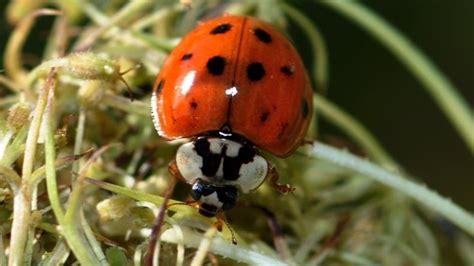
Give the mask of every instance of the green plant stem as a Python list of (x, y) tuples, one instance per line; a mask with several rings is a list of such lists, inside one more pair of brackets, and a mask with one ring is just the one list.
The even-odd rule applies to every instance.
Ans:
[(7, 262), (7, 257), (5, 253), (5, 250), (3, 244), (3, 234), (4, 233), (0, 232), (0, 265), (7, 265), (8, 261)]
[(70, 252), (69, 248), (68, 247), (63, 239), (59, 239), (55, 247), (51, 253), (46, 259), (43, 265), (46, 266), (64, 265), (64, 262), (67, 258)]
[(45, 165), (46, 181), (48, 196), (50, 203), (57, 220), (60, 225), (64, 225), (64, 211), (62, 208), (59, 196), (57, 190), (56, 164), (55, 159), (56, 157), (54, 136), (53, 129), (53, 124), (51, 120), (52, 112), (52, 106), (54, 98), (54, 90), (51, 90), (49, 94), (46, 108), (43, 119), (46, 126), (45, 129), (45, 143), (44, 147), (45, 157)]
[(15, 96), (10, 96), (4, 97), (0, 99), (0, 108), (4, 108), (12, 105), (18, 102), (19, 102), (19, 100), (18, 96), (14, 95)]
[(111, 107), (131, 113), (133, 113), (144, 116), (149, 117), (150, 115), (150, 108), (149, 103), (145, 103), (141, 101), (136, 100), (132, 102), (129, 98), (127, 98), (120, 96), (108, 93), (106, 93), (102, 99), (103, 103)]
[(205, 259), (210, 249), (213, 240), (217, 232), (217, 228), (215, 226), (211, 226), (206, 232), (200, 243), (195, 255), (192, 260), (190, 265), (193, 266), (198, 266), (203, 265)]
[(19, 192), (19, 188), (21, 185), (21, 178), (14, 170), (10, 168), (0, 164), (0, 176), (3, 176), (9, 185), (13, 193), (13, 194), (17, 194)]
[(38, 16), (45, 15), (58, 15), (61, 13), (59, 11), (51, 9), (40, 9), (30, 14), (21, 21), (11, 35), (7, 43), (4, 56), (4, 61), (5, 69), (8, 75), (16, 82), (20, 83), (24, 82), (24, 78), (26, 75), (26, 71), (23, 69), (22, 64), (23, 60), (22, 59), (21, 52), (22, 48), (35, 20)]
[(0, 84), (4, 85), (4, 87), (5, 87), (16, 93), (20, 93), (21, 92), (21, 88), (19, 84), (18, 84), (12, 80), (11, 80), (7, 77), (3, 75), (0, 75)]
[[(83, 265), (101, 265), (100, 260), (95, 256), (94, 252), (90, 249), (89, 244), (84, 238), (80, 231), (80, 217), (77, 215), (71, 215), (80, 211), (75, 207), (81, 205), (77, 202), (80, 197), (81, 190), (79, 185), (76, 186), (70, 198), (68, 212), (71, 216), (67, 216), (62, 208), (57, 189), (55, 155), (54, 127), (51, 118), (51, 109), (54, 95), (52, 91), (48, 101), (48, 105), (44, 117), (46, 126), (45, 129), (45, 148), (46, 170), (46, 177), (48, 196), (54, 213), (59, 224), (63, 230), (61, 232), (79, 262)], [(71, 218), (78, 218), (75, 220), (69, 219)]]
[(93, 232), (85, 217), (83, 212), (80, 213), (81, 218), (81, 222), (84, 233), (94, 253), (97, 257), (100, 262), (101, 262), (100, 265), (106, 266), (107, 264), (108, 266), (106, 257), (103, 252), (100, 244), (95, 237)]
[(371, 133), (358, 121), (325, 98), (318, 94), (315, 94), (313, 98), (313, 103), (316, 109), (321, 115), (341, 129), (368, 153), (368, 155), (385, 168), (391, 170), (395, 170), (399, 169), (398, 165), (382, 147)]
[(169, 6), (165, 6), (144, 17), (139, 19), (133, 23), (129, 28), (133, 31), (142, 31), (148, 27), (152, 27), (171, 14), (175, 13), (182, 9), (182, 8), (181, 4), (177, 3), (177, 4)]
[(458, 226), (472, 236), (474, 236), (474, 217), (469, 213), (449, 200), (444, 198), (435, 192), (429, 189), (425, 186), (414, 182), (396, 173), (385, 170), (377, 165), (353, 155), (345, 151), (340, 150), (318, 142), (317, 142), (309, 149), (305, 150), (306, 154), (315, 158), (329, 162), (340, 167), (371, 178), (393, 189), (408, 196), (427, 208), (432, 211), (440, 214), (445, 218)]
[(11, 252), (9, 260), (9, 266), (22, 265), (25, 258), (25, 250), (30, 221), (33, 189), (31, 179), (33, 170), (38, 138), (43, 114), (45, 109), (49, 90), (50, 87), (54, 85), (54, 79), (55, 71), (51, 71), (43, 88), (40, 93), (33, 115), (33, 118), (30, 124), (27, 137), (22, 170), (22, 182), (18, 193), (14, 195), (14, 207), (10, 248)]
[[(4, 166), (9, 166), (15, 161), (19, 158), (18, 157), (22, 155), (25, 149), (25, 140), (27, 136), (28, 130), (28, 125), (25, 125), (18, 131), (14, 137), (13, 141), (7, 146), (4, 149), (3, 154), (1, 152), (3, 151), (0, 151), (0, 155), (1, 159), (0, 160), (1, 164), (6, 165)], [(4, 138), (1, 142), (6, 141)], [(0, 150), (4, 148), (3, 147), (0, 147)], [(1, 143), (0, 145), (2, 145), (5, 143)]]
[[(68, 166), (78, 159), (83, 155), (81, 154), (77, 155), (67, 156), (66, 157), (60, 158), (55, 161), (55, 167), (56, 171), (60, 170)], [(33, 185), (36, 185), (43, 180), (43, 178), (45, 175), (47, 166), (43, 166), (38, 168), (33, 172), (33, 173), (31, 177), (31, 181)]]
[(329, 6), (359, 25), (388, 48), (412, 73), (423, 85), (427, 92), (431, 95), (461, 136), (471, 151), (474, 151), (474, 125), (472, 113), (467, 102), (460, 95), (457, 90), (445, 76), (423, 53), (400, 32), (372, 10), (355, 1), (318, 1), (318, 3)]
[[(153, 1), (131, 1), (121, 9), (103, 25), (93, 32), (87, 36), (87, 37), (80, 41), (74, 50), (77, 51), (84, 51), (92, 45), (95, 40), (105, 33), (110, 29), (126, 21), (132, 17), (136, 16), (144, 10), (152, 5)], [(90, 9), (83, 11), (86, 12)]]
[[(78, 154), (81, 153), (82, 145), (84, 138), (86, 119), (86, 108), (82, 107), (79, 112), (79, 117), (76, 132), (74, 144), (74, 151), (73, 149), (74, 154)], [(78, 172), (80, 168), (80, 162), (78, 161), (73, 164), (73, 169), (72, 167), (73, 172)], [(76, 180), (76, 179), (73, 174), (73, 177), (71, 177), (72, 184), (74, 184)]]
[[(232, 245), (230, 242), (216, 236), (213, 240), (209, 250), (215, 254), (230, 258), (241, 263), (252, 265), (270, 265), (274, 266), (281, 265), (287, 265), (286, 263), (278, 259), (246, 248), (241, 245)], [(170, 229), (164, 232), (161, 238), (163, 241), (178, 244), (183, 244), (188, 247), (198, 248), (203, 238), (202, 234), (196, 232), (185, 227), (182, 227), (183, 234), (187, 237), (181, 239), (174, 229)]]
[(145, 44), (152, 48), (152, 49), (167, 53), (169, 53), (174, 49), (181, 39), (177, 38), (173, 38), (173, 39), (154, 36), (146, 33), (131, 31), (130, 35), (135, 38), (142, 41)]

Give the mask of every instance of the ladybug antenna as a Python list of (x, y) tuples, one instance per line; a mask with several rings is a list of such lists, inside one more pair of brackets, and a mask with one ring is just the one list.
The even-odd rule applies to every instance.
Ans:
[(119, 72), (119, 75), (122, 76), (128, 73), (129, 72), (130, 72), (141, 67), (141, 65), (139, 64), (134, 65), (136, 66), (131, 67), (128, 69), (122, 72)]
[(126, 85), (128, 94), (131, 101), (132, 101), (133, 103), (134, 99), (131, 88), (130, 87), (126, 81), (123, 77), (126, 74), (131, 71), (141, 67), (141, 65), (140, 64), (136, 64), (136, 65), (122, 72), (119, 72), (119, 77), (118, 77), (120, 81), (121, 81)]
[(223, 215), (219, 215), (218, 219), (222, 219), (222, 220), (226, 226), (229, 230), (231, 234), (232, 242), (235, 245), (237, 245), (237, 240), (235, 236), (234, 230), (233, 229), (228, 222), (225, 216), (225, 215), (221, 214)]

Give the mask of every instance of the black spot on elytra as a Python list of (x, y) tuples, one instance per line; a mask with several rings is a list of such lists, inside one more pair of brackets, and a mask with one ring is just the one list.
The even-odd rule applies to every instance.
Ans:
[(288, 127), (289, 123), (287, 122), (286, 122), (282, 124), (280, 131), (277, 137), (279, 139), (281, 139), (283, 136), (285, 132)]
[(291, 76), (294, 72), (294, 68), (290, 66), (286, 65), (280, 68), (280, 69), (282, 73), (288, 76)]
[(190, 103), (190, 105), (191, 109), (196, 110), (198, 106), (198, 103), (196, 101), (192, 100)]
[(165, 80), (164, 82), (164, 79), (162, 79), (158, 84), (156, 90), (156, 95), (159, 95), (161, 92), (163, 88)]
[(209, 73), (216, 76), (221, 75), (224, 71), (225, 65), (226, 63), (224, 58), (220, 56), (215, 56), (211, 58), (208, 61), (206, 66)]
[(183, 61), (185, 61), (191, 59), (193, 55), (192, 53), (187, 53), (183, 55), (181, 59)]
[(263, 66), (260, 62), (256, 62), (249, 64), (247, 68), (247, 75), (249, 80), (254, 81), (258, 81), (262, 79), (265, 75), (265, 70)]
[(270, 43), (272, 40), (272, 38), (270, 34), (264, 30), (260, 28), (255, 28), (254, 31), (254, 35), (261, 41), (265, 43)]
[(303, 118), (306, 118), (308, 115), (309, 111), (309, 107), (308, 102), (304, 99), (302, 99), (301, 109)]
[(260, 120), (262, 123), (266, 122), (268, 118), (270, 113), (267, 111), (263, 112), (260, 116)]
[(221, 34), (228, 32), (232, 27), (232, 25), (227, 23), (223, 24), (222, 24), (216, 27), (210, 32), (212, 35)]

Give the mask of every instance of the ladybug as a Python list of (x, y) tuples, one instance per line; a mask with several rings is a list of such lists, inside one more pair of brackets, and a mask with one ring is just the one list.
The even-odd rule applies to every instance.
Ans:
[(239, 193), (247, 193), (258, 188), (268, 176), (271, 185), (283, 192), (293, 191), (290, 186), (277, 183), (278, 174), (269, 162), (259, 154), (259, 150), (265, 150), (279, 157), (285, 157), (292, 153), (302, 142), (310, 122), (312, 114), (312, 88), (301, 59), (296, 50), (288, 40), (271, 25), (255, 18), (242, 16), (223, 16), (200, 24), (192, 31), (186, 35), (165, 61), (155, 81), (151, 102), (153, 122), (159, 135), (168, 140), (187, 138), (191, 140), (178, 148), (175, 159), (170, 165), (171, 174), (192, 186), (191, 196), (199, 206), (199, 211), (203, 216), (212, 217), (235, 206)]

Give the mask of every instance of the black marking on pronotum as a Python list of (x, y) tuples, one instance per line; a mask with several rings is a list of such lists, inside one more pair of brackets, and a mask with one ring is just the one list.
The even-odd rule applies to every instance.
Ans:
[(199, 156), (201, 156), (203, 161), (201, 169), (203, 175), (208, 176), (206, 177), (211, 177), (215, 176), (219, 167), (221, 159), (221, 154), (215, 154), (210, 151), (210, 145), (209, 141), (205, 138), (199, 138), (201, 139), (196, 140), (194, 144), (194, 148)]
[(253, 161), (256, 153), (254, 150), (249, 147), (245, 146), (242, 146), (239, 150), (237, 157), (224, 157), (223, 170), (224, 179), (229, 180), (237, 180), (240, 176), (239, 172), (242, 165)]
[(280, 69), (282, 73), (288, 76), (291, 76), (294, 72), (294, 67), (286, 65), (280, 68)]
[(260, 62), (256, 62), (249, 64), (247, 68), (247, 76), (249, 80), (254, 81), (258, 81), (262, 79), (265, 75), (265, 70), (263, 66)]
[(265, 43), (269, 43), (272, 42), (272, 38), (270, 34), (264, 30), (260, 28), (255, 28), (254, 31), (254, 35), (261, 41)]
[(307, 101), (305, 100), (307, 99), (302, 99), (301, 109), (303, 118), (306, 118), (308, 116), (309, 110), (309, 106)]
[(223, 178), (226, 180), (237, 180), (240, 176), (239, 172), (242, 165), (253, 161), (256, 154), (255, 150), (247, 146), (241, 146), (238, 153), (237, 157), (230, 157), (226, 155), (227, 145), (223, 145), (220, 153), (214, 154), (210, 149), (210, 143), (208, 139), (204, 138), (200, 138), (194, 142), (194, 148), (199, 156), (201, 156), (202, 160), (202, 164), (201, 169), (203, 175), (209, 177), (215, 177), (219, 168), (222, 160), (223, 162)]
[(165, 80), (163, 78), (158, 84), (156, 88), (156, 95), (159, 95), (161, 92), (164, 85)]
[(209, 73), (216, 76), (221, 75), (224, 71), (225, 65), (226, 63), (224, 58), (220, 56), (215, 56), (211, 58), (208, 61), (206, 66)]
[(181, 59), (182, 61), (186, 61), (192, 58), (193, 54), (191, 53), (187, 53), (183, 55)]
[(232, 27), (232, 25), (227, 23), (223, 24), (222, 24), (216, 27), (210, 32), (212, 35), (221, 34), (228, 32)]
[(265, 122), (266, 122), (270, 114), (268, 111), (263, 112), (260, 116), (260, 122), (264, 123)]

